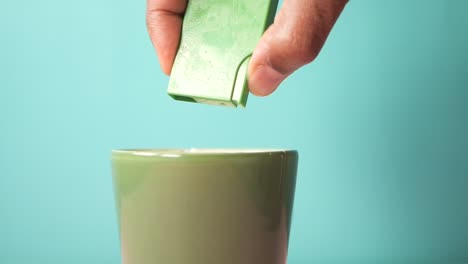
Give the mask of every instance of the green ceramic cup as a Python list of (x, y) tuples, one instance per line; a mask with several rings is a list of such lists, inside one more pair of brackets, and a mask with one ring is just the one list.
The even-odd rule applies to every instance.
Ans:
[(126, 264), (241, 264), (285, 264), (286, 260), (295, 186), (298, 155), (294, 150), (283, 150), (189, 149), (185, 150), (117, 150), (112, 153), (113, 176), (120, 234), (122, 261)]

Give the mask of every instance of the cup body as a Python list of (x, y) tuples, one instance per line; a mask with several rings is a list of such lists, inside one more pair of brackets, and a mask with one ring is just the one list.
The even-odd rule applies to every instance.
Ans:
[(135, 150), (113, 151), (112, 158), (114, 186), (121, 244), (122, 261), (126, 264), (146, 264), (153, 263), (176, 264), (284, 264), (286, 260), (295, 186), (298, 155), (296, 151), (290, 150), (195, 150)]

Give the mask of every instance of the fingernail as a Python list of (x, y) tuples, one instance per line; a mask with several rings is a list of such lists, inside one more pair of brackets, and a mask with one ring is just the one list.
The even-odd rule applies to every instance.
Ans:
[(255, 95), (260, 96), (266, 96), (270, 94), (277, 89), (280, 84), (286, 77), (286, 76), (280, 73), (269, 66), (265, 65), (257, 67), (252, 73), (248, 81), (250, 91)]

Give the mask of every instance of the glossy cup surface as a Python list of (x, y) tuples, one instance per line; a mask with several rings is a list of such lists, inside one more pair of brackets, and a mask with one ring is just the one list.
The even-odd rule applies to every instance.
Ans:
[(122, 263), (131, 264), (163, 263), (168, 264), (278, 264), (286, 262), (288, 242), (296, 177), (298, 154), (293, 150), (243, 149), (171, 149), (167, 150), (117, 150), (112, 153), (113, 176), (121, 242)]

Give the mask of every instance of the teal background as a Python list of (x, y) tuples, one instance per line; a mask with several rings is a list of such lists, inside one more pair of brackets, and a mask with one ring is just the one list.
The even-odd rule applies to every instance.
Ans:
[(2, 1), (0, 8), (0, 264), (36, 263), (120, 263), (117, 225), (110, 172), (110, 150), (114, 148), (209, 147), (282, 147), (299, 149), (300, 161), (289, 262), (295, 264), (338, 262), (343, 263), (407, 262), (468, 263), (468, 40), (468, 1), (403, 1), (350, 1), (321, 54), (314, 63), (301, 69), (288, 79), (273, 96), (265, 98), (250, 97), (247, 109), (231, 109), (172, 101), (166, 94), (167, 79), (161, 72), (145, 28), (145, 1), (71, 1), (45, 0), (41, 1)]

